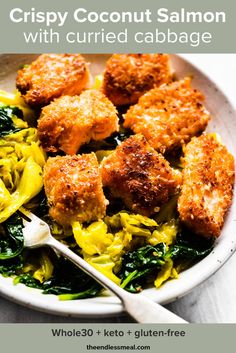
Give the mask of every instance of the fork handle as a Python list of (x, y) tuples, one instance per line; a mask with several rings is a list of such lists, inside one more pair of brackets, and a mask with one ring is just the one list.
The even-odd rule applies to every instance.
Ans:
[(72, 251), (66, 246), (52, 237), (50, 237), (47, 242), (47, 245), (51, 247), (62, 255), (70, 260), (90, 276), (92, 277), (102, 285), (119, 297), (124, 307), (129, 315), (134, 318), (137, 322), (144, 323), (187, 323), (187, 322), (173, 313), (166, 309), (160, 305), (155, 303), (146, 297), (142, 295), (138, 294), (133, 294), (129, 293), (117, 285), (112, 281)]

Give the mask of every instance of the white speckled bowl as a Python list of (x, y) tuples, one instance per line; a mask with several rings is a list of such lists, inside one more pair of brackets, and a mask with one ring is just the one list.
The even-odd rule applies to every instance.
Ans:
[[(172, 280), (168, 282), (159, 289), (149, 289), (144, 291), (143, 294), (162, 304), (172, 301), (184, 295), (201, 283), (220, 268), (223, 264), (233, 253), (236, 248), (236, 201), (234, 196), (233, 203), (225, 223), (221, 236), (216, 242), (212, 253), (195, 265), (181, 274), (179, 280)], [(35, 289), (31, 289), (21, 284), (14, 286), (11, 278), (4, 278), (0, 276), (0, 293), (9, 299), (31, 308), (43, 311), (66, 316), (74, 316), (101, 317), (122, 313), (122, 307), (117, 298), (108, 294), (98, 298), (70, 301), (59, 301), (56, 296), (50, 295), (42, 295), (40, 291)], [(217, 132), (221, 135), (223, 142), (236, 157), (236, 150), (234, 144), (236, 133), (236, 113), (232, 105), (227, 98), (211, 80), (195, 67), (177, 55), (172, 55), (171, 60), (176, 73), (179, 79), (189, 74), (193, 76), (193, 86), (200, 89), (205, 94), (206, 100), (206, 105), (213, 117), (211, 123), (209, 124), (208, 131)], [(20, 65), (31, 62), (37, 55), (32, 55), (18, 54), (16, 55), (0, 55), (0, 89), (13, 90), (16, 72)], [(90, 68), (93, 75), (101, 73), (108, 55), (97, 54), (95, 55), (85, 55), (86, 59), (91, 63)]]

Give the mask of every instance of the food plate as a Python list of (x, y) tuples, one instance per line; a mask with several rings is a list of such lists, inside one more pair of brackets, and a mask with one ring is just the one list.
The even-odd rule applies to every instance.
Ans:
[[(145, 289), (141, 295), (145, 295), (157, 302), (163, 304), (170, 302), (186, 294), (206, 279), (221, 267), (224, 262), (230, 257), (236, 248), (236, 203), (234, 194), (232, 206), (228, 214), (220, 237), (216, 240), (213, 251), (205, 258), (195, 265), (181, 273), (178, 280), (172, 280), (167, 282), (159, 289)], [(106, 293), (102, 296), (96, 298), (70, 301), (59, 301), (57, 297), (53, 295), (42, 295), (39, 290), (29, 288), (21, 284), (15, 286), (10, 278), (5, 278), (0, 276), (0, 293), (4, 296), (11, 300), (32, 308), (43, 311), (68, 316), (73, 316), (102, 317), (122, 313), (122, 307), (117, 298)], [(234, 146), (234, 136), (236, 136), (236, 113), (233, 106), (216, 85), (205, 75), (190, 63), (179, 56), (175, 55), (171, 55), (171, 62), (178, 78), (182, 78), (190, 74), (193, 78), (192, 85), (196, 88), (200, 89), (204, 94), (206, 99), (205, 103), (206, 107), (210, 112), (213, 118), (208, 127), (208, 131), (220, 133), (223, 142), (232, 154), (236, 157), (236, 150)], [(31, 62), (37, 55), (25, 55), (0, 55), (0, 89), (11, 91), (15, 88), (15, 77), (18, 68), (24, 64)], [(90, 62), (90, 70), (94, 76), (102, 72), (108, 55), (96, 54), (98, 55), (84, 55), (87, 61)]]

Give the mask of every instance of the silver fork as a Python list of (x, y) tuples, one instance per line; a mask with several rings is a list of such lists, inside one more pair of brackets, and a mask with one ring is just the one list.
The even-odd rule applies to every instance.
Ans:
[(141, 294), (133, 294), (126, 291), (120, 287), (72, 251), (65, 245), (55, 239), (51, 234), (48, 224), (46, 223), (29, 211), (21, 207), (19, 211), (24, 215), (23, 220), (23, 224), (24, 246), (30, 248), (35, 248), (43, 246), (49, 246), (71, 261), (77, 266), (118, 297), (121, 301), (126, 312), (136, 321), (142, 323), (188, 323), (184, 320), (160, 305), (155, 303), (143, 295)]

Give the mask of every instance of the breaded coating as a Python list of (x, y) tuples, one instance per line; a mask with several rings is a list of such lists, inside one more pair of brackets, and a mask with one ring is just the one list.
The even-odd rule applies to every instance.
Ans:
[(100, 219), (105, 215), (106, 207), (107, 202), (103, 193), (101, 177), (98, 167), (98, 163), (95, 154), (91, 152), (91, 154), (57, 157), (49, 158), (44, 168), (44, 185), (46, 194), (50, 208), (49, 213), (52, 218), (62, 225), (70, 225), (72, 221), (88, 222)]
[(179, 148), (185, 143), (190, 141), (191, 137), (198, 135), (205, 129), (210, 118), (209, 114), (202, 104), (204, 97), (202, 93), (195, 89), (191, 88), (191, 81), (188, 77), (183, 80), (174, 82), (169, 84), (165, 84), (158, 88), (154, 88), (141, 97), (136, 105), (132, 106), (124, 116), (124, 127), (132, 129), (136, 133), (142, 133), (147, 139), (151, 146), (162, 153), (168, 152)]
[(65, 95), (74, 95), (79, 94), (89, 85), (90, 79), (89, 71), (86, 63), (83, 57), (79, 54), (42, 54), (34, 61), (29, 65), (18, 71), (18, 74), (16, 80), (16, 87), (21, 93), (26, 103), (33, 107), (39, 107), (47, 105), (55, 98)]
[(43, 108), (38, 123), (38, 135), (44, 149), (48, 152), (56, 152), (62, 149), (65, 153), (73, 155), (77, 153), (81, 145), (87, 143), (91, 140), (102, 140), (109, 136), (114, 132), (119, 130), (118, 119), (116, 108), (113, 105), (104, 94), (96, 90), (86, 90), (79, 96), (64, 96), (55, 100), (49, 105)]
[(119, 145), (114, 152), (102, 161), (101, 166), (103, 185), (109, 188), (114, 197), (121, 198), (129, 209), (140, 214), (148, 216), (159, 211), (161, 205), (167, 202), (176, 192), (182, 180), (182, 176), (180, 172), (173, 170), (163, 156), (152, 148), (141, 134), (130, 137)]
[(185, 149), (183, 176), (183, 183), (181, 193), (178, 202), (178, 210), (180, 215), (180, 219), (192, 230), (197, 234), (207, 237), (219, 237), (224, 222), (225, 216), (231, 204), (233, 194), (234, 174), (234, 158), (218, 140), (214, 134), (207, 134), (192, 139)]
[(170, 81), (172, 76), (170, 71), (169, 56), (166, 54), (113, 54), (106, 63), (102, 90), (111, 101), (117, 106), (134, 104), (138, 101), (139, 97), (152, 88)]

